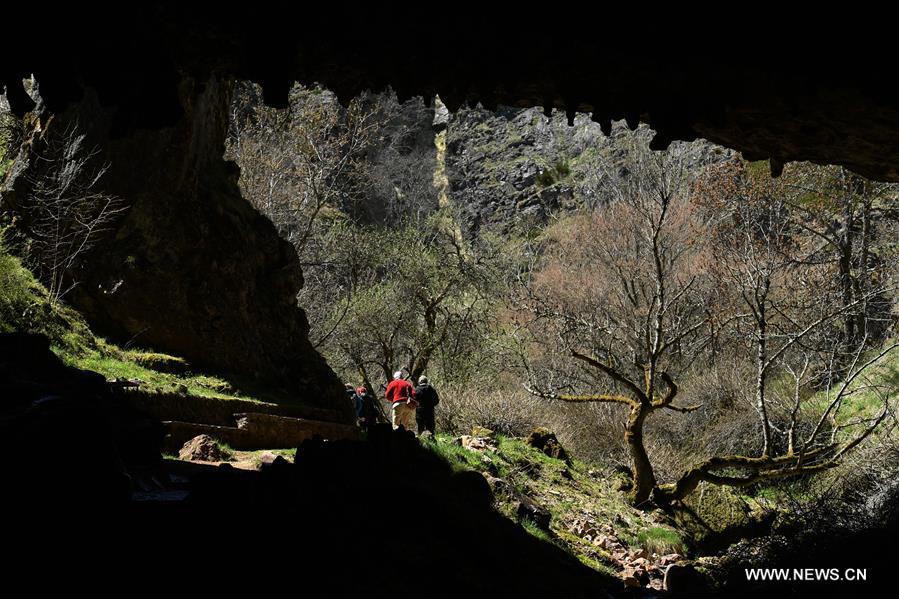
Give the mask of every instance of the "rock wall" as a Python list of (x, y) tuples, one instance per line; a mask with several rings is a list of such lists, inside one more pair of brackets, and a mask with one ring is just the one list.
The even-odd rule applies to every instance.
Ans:
[[(450, 184), (450, 194), (458, 210), (463, 231), (470, 236), (483, 228), (504, 234), (524, 231), (531, 227), (546, 225), (551, 214), (573, 210), (581, 206), (596, 206), (604, 201), (606, 185), (603, 173), (622, 169), (633, 144), (649, 144), (654, 132), (644, 125), (632, 131), (622, 122), (614, 122), (609, 136), (586, 114), (576, 114), (570, 126), (566, 114), (557, 111), (549, 118), (542, 110), (499, 107), (495, 112), (479, 108), (462, 108), (448, 118), (446, 169)], [(687, 168), (696, 169), (731, 156), (733, 152), (700, 139), (688, 145)]]
[[(102, 240), (72, 276), (79, 283), (67, 297), (98, 331), (119, 340), (184, 356), (199, 367), (250, 376), (289, 390), (299, 403), (339, 409), (344, 419), (351, 418), (338, 379), (307, 340), (308, 325), (304, 312), (296, 306), (296, 294), (304, 282), (296, 254), (291, 246), (280, 239), (273, 225), (242, 198), (237, 187), (238, 168), (223, 159), (231, 86), (213, 77), (202, 82), (185, 76), (177, 93), (184, 115), (173, 126), (153, 129), (115, 127), (116, 108), (104, 106), (91, 91), (63, 113), (40, 119), (44, 131), (77, 123), (86, 136), (86, 144), (100, 148), (98, 159), (110, 165), (98, 184), (102, 191), (122, 198), (128, 208), (111, 233)], [(43, 163), (26, 150), (18, 157), (15, 169), (21, 175), (7, 182), (3, 202), (13, 208), (27, 196), (29, 181), (39, 176)]]

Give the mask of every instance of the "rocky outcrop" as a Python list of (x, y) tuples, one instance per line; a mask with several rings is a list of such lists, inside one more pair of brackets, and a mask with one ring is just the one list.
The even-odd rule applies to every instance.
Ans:
[(516, 510), (516, 515), (519, 522), (529, 521), (545, 532), (550, 530), (551, 514), (546, 508), (540, 505), (530, 498), (520, 494)]
[[(541, 110), (499, 107), (494, 111), (461, 108), (448, 120), (447, 131), (446, 168), (453, 200), (458, 210), (463, 231), (470, 236), (483, 229), (504, 234), (526, 232), (529, 228), (545, 226), (550, 217), (582, 207), (594, 207), (608, 201), (608, 175), (619, 173), (635, 144), (649, 145), (654, 133), (645, 125), (632, 132), (622, 121), (614, 123), (608, 136), (588, 114), (575, 114), (571, 125), (564, 113), (556, 112), (549, 118)], [(694, 171), (733, 155), (729, 150), (704, 141), (687, 144), (687, 168)]]
[(552, 458), (562, 460), (567, 462), (569, 457), (554, 433), (547, 429), (542, 427), (538, 427), (532, 431), (525, 441), (528, 445), (537, 449), (546, 455)]
[[(183, 116), (172, 126), (154, 129), (117, 129), (117, 109), (104, 106), (92, 91), (65, 112), (49, 117), (39, 105), (41, 136), (75, 124), (86, 135), (85, 145), (100, 149), (96, 161), (110, 165), (98, 184), (102, 192), (121, 198), (128, 209), (72, 276), (75, 287), (67, 297), (98, 331), (113, 338), (185, 357), (192, 364), (209, 370), (246, 375), (290, 391), (297, 403), (338, 409), (341, 419), (351, 420), (337, 378), (308, 342), (306, 317), (296, 304), (296, 295), (304, 280), (293, 247), (279, 238), (274, 226), (242, 198), (237, 187), (238, 168), (222, 159), (229, 112), (230, 85), (214, 77), (201, 81), (185, 77), (177, 90)], [(27, 198), (30, 182), (38, 179), (44, 164), (26, 150), (20, 154), (15, 169), (21, 175), (7, 181), (2, 201), (13, 210)], [(36, 134), (32, 143), (41, 143)]]

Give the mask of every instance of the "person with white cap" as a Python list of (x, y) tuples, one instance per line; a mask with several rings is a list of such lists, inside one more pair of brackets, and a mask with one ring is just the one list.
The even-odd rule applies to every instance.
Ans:
[(415, 396), (415, 390), (410, 382), (404, 379), (402, 371), (398, 371), (393, 374), (393, 379), (388, 385), (385, 392), (385, 397), (391, 404), (391, 417), (393, 428), (396, 429), (402, 426), (405, 430), (412, 431), (415, 418), (417, 402)]
[(419, 404), (416, 413), (416, 420), (418, 427), (418, 434), (420, 435), (426, 431), (430, 431), (433, 435), (435, 432), (435, 409), (440, 400), (437, 391), (430, 385), (427, 377), (423, 375), (418, 379), (418, 385), (415, 389), (415, 397)]

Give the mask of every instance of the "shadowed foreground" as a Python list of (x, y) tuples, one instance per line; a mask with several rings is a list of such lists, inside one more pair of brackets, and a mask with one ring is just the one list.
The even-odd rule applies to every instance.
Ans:
[[(62, 573), (140, 573), (140, 581), (156, 583), (169, 577), (159, 573), (188, 564), (191, 583), (179, 582), (179, 590), (198, 582), (206, 590), (250, 584), (256, 589), (267, 584), (325, 585), (329, 594), (432, 595), (459, 591), (594, 597), (621, 584), (586, 567), (560, 549), (535, 538), (494, 510), (490, 488), (480, 473), (455, 473), (441, 458), (421, 446), (411, 433), (392, 431), (388, 425), (374, 430), (367, 441), (303, 442), (294, 464), (279, 459), (258, 472), (180, 464), (161, 460), (162, 430), (158, 422), (124, 405), (99, 375), (66, 367), (50, 351), (45, 337), (17, 334), (0, 336), (0, 447), (9, 459), (2, 475), (4, 508), (6, 541), (15, 549), (8, 571), (37, 580), (58, 581)], [(153, 485), (159, 493), (134, 492)]]
[[(31, 584), (93, 589), (125, 579), (128, 588), (164, 587), (164, 591), (275, 590), (314, 596), (471, 596), (578, 597), (645, 596), (646, 590), (624, 590), (621, 581), (598, 573), (555, 546), (535, 538), (494, 510), (492, 493), (484, 478), (476, 472), (456, 472), (437, 455), (421, 446), (412, 434), (378, 426), (365, 441), (304, 441), (293, 464), (279, 458), (258, 472), (161, 460), (162, 429), (159, 423), (122, 403), (99, 375), (66, 367), (50, 351), (45, 337), (17, 334), (0, 336), (0, 446), (6, 459), (0, 478), (6, 555), (2, 571)], [(745, 545), (742, 552), (714, 577), (724, 586), (717, 596), (748, 597), (770, 592), (775, 596), (817, 596), (831, 592), (868, 592), (885, 587), (897, 519), (894, 505), (885, 528), (848, 538), (804, 533), (793, 539), (766, 537)], [(746, 582), (743, 567), (806, 568), (868, 568), (868, 582)], [(714, 595), (705, 581), (687, 581), (680, 596)]]

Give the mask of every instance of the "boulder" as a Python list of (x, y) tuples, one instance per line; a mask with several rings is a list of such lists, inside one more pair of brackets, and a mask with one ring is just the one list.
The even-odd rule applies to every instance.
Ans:
[(538, 427), (532, 431), (526, 440), (527, 444), (539, 450), (546, 455), (553, 458), (568, 461), (568, 456), (554, 433), (543, 427)]
[(477, 437), (467, 435), (463, 435), (456, 440), (456, 443), (467, 449), (475, 451), (484, 451), (489, 449), (491, 450), (495, 449), (495, 444), (491, 438)]
[(674, 563), (684, 558), (680, 555), (675, 553), (673, 554), (668, 554), (664, 555), (659, 558), (659, 564), (662, 566), (666, 566)]
[(520, 522), (526, 520), (533, 522), (539, 528), (548, 532), (550, 526), (551, 516), (550, 512), (530, 498), (522, 495), (519, 499), (518, 505), (516, 511), (517, 517)]
[(620, 574), (621, 578), (625, 581), (625, 586), (644, 586), (648, 584), (650, 580), (650, 578), (645, 568), (641, 566), (627, 566)]
[(436, 134), (437, 133), (446, 130), (448, 124), (450, 120), (450, 113), (448, 109), (438, 97), (435, 97), (434, 106), (434, 114), (432, 124), (432, 128)]
[(179, 453), (179, 458), (183, 460), (192, 461), (218, 462), (232, 460), (232, 455), (221, 447), (216, 440), (207, 435), (198, 435), (184, 444)]
[(673, 593), (685, 594), (690, 596), (707, 593), (709, 589), (709, 585), (705, 576), (696, 568), (690, 564), (671, 564), (666, 568), (663, 583), (664, 590)]

